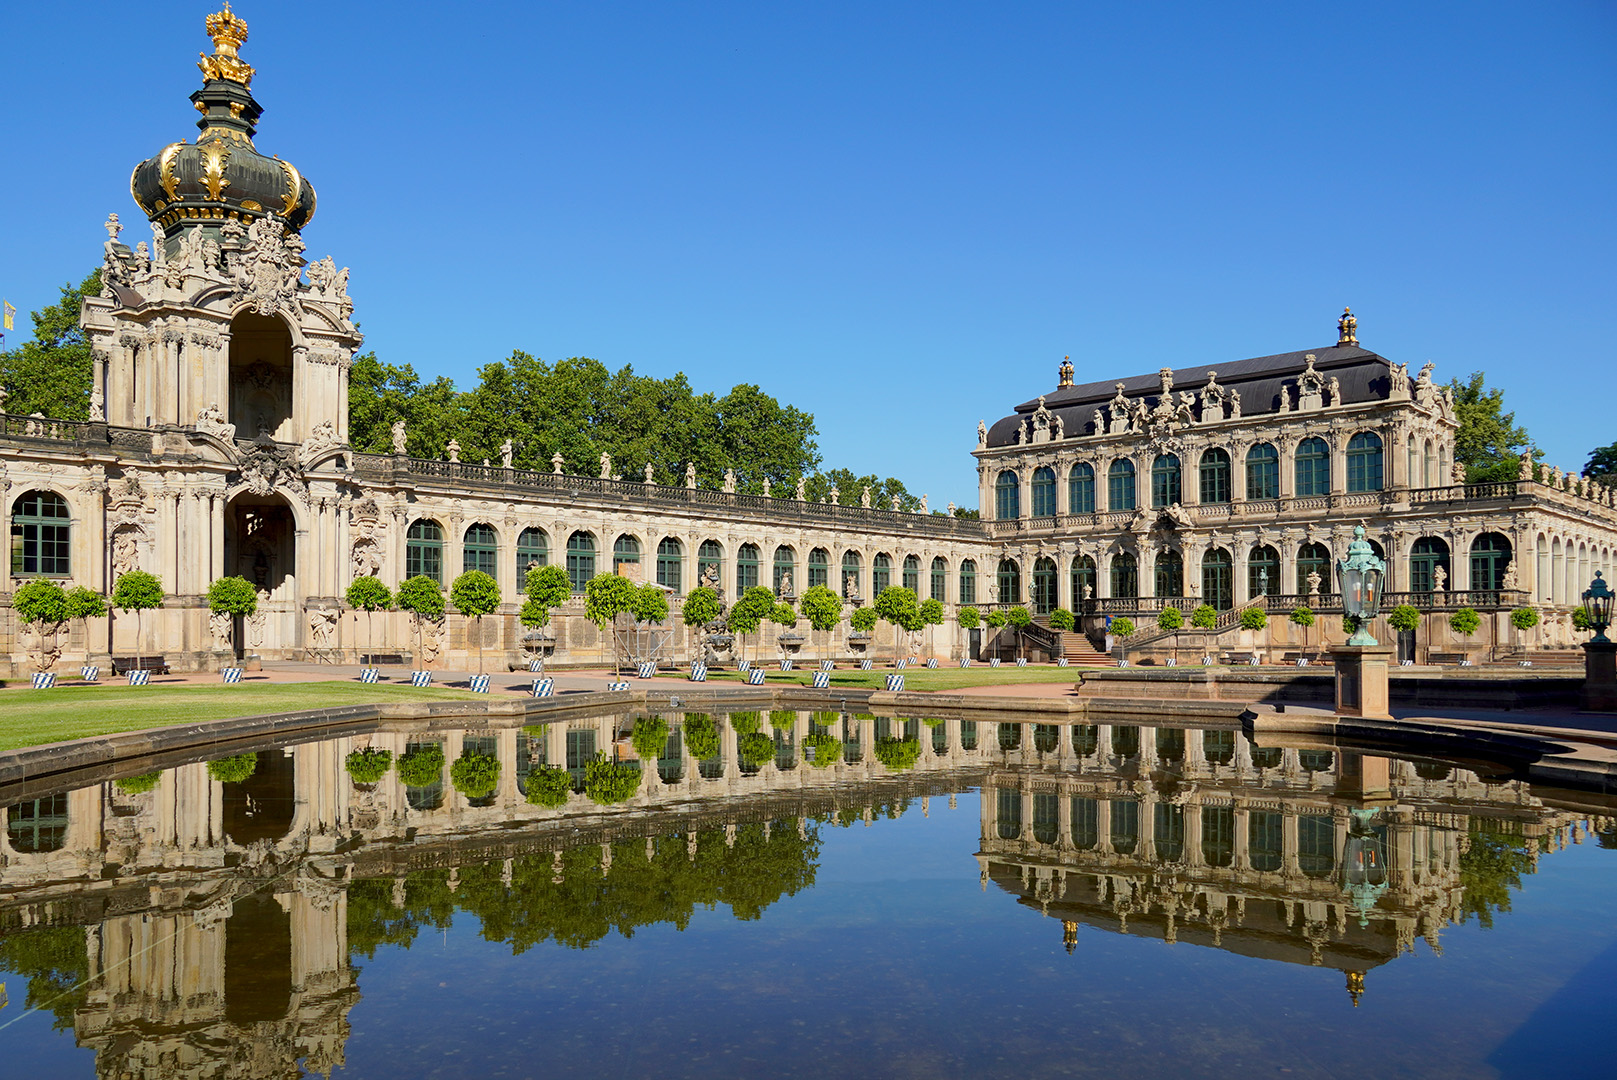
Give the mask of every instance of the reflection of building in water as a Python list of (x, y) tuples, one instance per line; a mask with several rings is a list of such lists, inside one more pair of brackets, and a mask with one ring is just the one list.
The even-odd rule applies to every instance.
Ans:
[(1007, 754), (1006, 766), (990, 773), (981, 802), (981, 876), (1061, 922), (1067, 949), (1075, 949), (1078, 926), (1211, 946), (1255, 957), (1338, 969), (1357, 1003), (1367, 971), (1412, 950), (1418, 935), (1437, 951), (1442, 930), (1465, 912), (1462, 857), (1476, 827), (1520, 837), (1525, 858), (1535, 860), (1542, 844), (1554, 850), (1580, 828), (1581, 817), (1548, 811), (1523, 783), (1487, 783), (1470, 771), (1321, 749), (1259, 748), (1234, 731), (1099, 725), (1000, 725), (997, 735)]

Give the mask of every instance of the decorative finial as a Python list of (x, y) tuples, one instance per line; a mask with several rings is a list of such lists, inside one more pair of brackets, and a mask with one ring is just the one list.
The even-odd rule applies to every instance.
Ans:
[(1358, 341), (1356, 334), (1357, 321), (1348, 307), (1344, 307), (1343, 315), (1338, 319), (1339, 335), (1338, 346), (1358, 346)]
[(1070, 356), (1064, 356), (1063, 361), (1059, 368), (1059, 387), (1069, 387), (1073, 385), (1074, 368), (1070, 361)]
[(1359, 1006), (1360, 999), (1365, 989), (1365, 974), (1361, 972), (1350, 972), (1346, 973), (1347, 988), (1355, 1008)]
[(226, 1), (223, 11), (205, 17), (205, 28), (215, 47), (214, 55), (199, 54), (202, 58), (198, 66), (207, 80), (226, 79), (249, 87), (255, 70), (239, 58), (238, 49), (248, 38), (248, 27), (245, 21), (236, 16)]

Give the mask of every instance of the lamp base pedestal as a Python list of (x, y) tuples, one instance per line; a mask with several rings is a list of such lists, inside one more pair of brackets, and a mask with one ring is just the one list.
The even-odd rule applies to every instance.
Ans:
[(1336, 676), (1336, 711), (1338, 715), (1374, 719), (1391, 719), (1389, 708), (1390, 703), (1389, 676), (1394, 650), (1393, 646), (1376, 644), (1367, 646), (1345, 645), (1331, 647)]
[(1617, 642), (1589, 642), (1582, 645), (1585, 652), (1586, 679), (1580, 694), (1580, 710), (1591, 712), (1617, 712)]

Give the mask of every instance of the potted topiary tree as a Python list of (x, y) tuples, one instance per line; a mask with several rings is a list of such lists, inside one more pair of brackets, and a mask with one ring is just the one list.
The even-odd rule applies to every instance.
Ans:
[(361, 665), (369, 669), (372, 656), (371, 650), (374, 639), (373, 612), (388, 610), (393, 604), (392, 592), (376, 577), (368, 574), (354, 578), (345, 592), (345, 600), (352, 609), (365, 612), (367, 629), (365, 654)]
[(856, 608), (850, 613), (848, 621), (850, 629), (849, 640), (851, 645), (856, 639), (866, 641), (868, 656), (868, 640), (878, 620), (877, 612), (870, 606), (861, 606)]
[(776, 604), (774, 593), (767, 587), (759, 585), (751, 588), (732, 606), (727, 614), (728, 630), (737, 635), (757, 634), (761, 637), (761, 627), (764, 620), (772, 614)]
[(1108, 630), (1109, 635), (1123, 642), (1124, 659), (1127, 659), (1127, 640), (1136, 634), (1137, 629), (1133, 621), (1127, 617), (1116, 617), (1111, 620)]
[(1006, 621), (1016, 633), (1017, 655), (1020, 659), (1023, 651), (1023, 631), (1032, 621), (1031, 615), (1027, 608), (1019, 604), (1010, 608), (1006, 613)]
[(1288, 616), (1290, 623), (1303, 628), (1303, 653), (1307, 656), (1309, 637), (1308, 630), (1316, 623), (1315, 613), (1304, 604), (1293, 609)]
[(136, 642), (136, 668), (142, 667), (142, 611), (160, 607), (166, 597), (159, 578), (145, 571), (133, 570), (125, 573), (116, 580), (112, 598), (112, 606), (121, 611), (135, 611), (137, 623)]
[(369, 790), (385, 776), (392, 764), (392, 753), (385, 749), (367, 747), (352, 751), (345, 757), (345, 769), (350, 776), (353, 783), (362, 790)]
[(94, 617), (98, 618), (107, 615), (107, 606), (105, 598), (82, 585), (66, 591), (64, 615), (67, 620), (79, 620), (87, 664), (92, 654), (88, 638), (88, 619)]
[(450, 599), (460, 614), (472, 618), (477, 644), (478, 673), (483, 674), (483, 635), (481, 627), (482, 618), (498, 609), (501, 600), (498, 584), (492, 576), (480, 570), (469, 570), (458, 576), (451, 585)]
[[(1419, 610), (1411, 604), (1401, 604), (1394, 607), (1387, 615), (1388, 626), (1394, 631), (1400, 634), (1413, 633), (1419, 626), (1421, 618)], [(1412, 643), (1409, 657), (1399, 657), (1413, 661), (1415, 657)]]
[[(1449, 620), (1450, 629), (1463, 638), (1468, 647), (1470, 637), (1480, 628), (1481, 622), (1480, 615), (1473, 609), (1469, 607), (1461, 607), (1450, 615)], [(1463, 649), (1462, 656), (1469, 660), (1469, 649)]]
[(1540, 624), (1541, 618), (1540, 614), (1536, 608), (1531, 606), (1519, 606), (1510, 613), (1510, 625), (1517, 631), (1523, 634)]
[(782, 628), (783, 632), (778, 634), (777, 639), (783, 657), (789, 654), (791, 644), (796, 643), (800, 645), (802, 639), (801, 635), (790, 632), (797, 622), (798, 614), (790, 603), (782, 601), (773, 606), (769, 615), (769, 620)]
[(843, 605), (842, 597), (825, 585), (813, 585), (804, 591), (800, 603), (803, 614), (808, 620), (811, 631), (821, 633), (821, 660), (825, 658), (825, 635), (833, 631), (840, 621)]
[(542, 659), (545, 637), (542, 632), (551, 620), (551, 611), (565, 604), (571, 594), (570, 583), (562, 567), (548, 566), (530, 568), (525, 576), (525, 599), (519, 614), (519, 622), (536, 632), (527, 636), (540, 643), (535, 647)]
[(970, 631), (979, 627), (982, 621), (979, 609), (974, 606), (963, 606), (957, 612), (956, 621), (960, 628), (967, 632), (967, 642), (965, 648), (969, 655)]
[(60, 625), (66, 620), (66, 595), (61, 587), (53, 581), (34, 579), (20, 586), (14, 594), (12, 604), (18, 618), (24, 625), (34, 626), (39, 645), (34, 655), (36, 670), (44, 675), (53, 667), (60, 653), (59, 644)]
[(1173, 633), (1171, 649), (1171, 654), (1177, 662), (1177, 637), (1185, 622), (1183, 614), (1178, 608), (1169, 605), (1164, 607), (1157, 617), (1156, 624), (1159, 630)]
[(719, 617), (722, 611), (717, 591), (710, 586), (701, 586), (691, 591), (684, 599), (681, 613), (682, 621), (696, 639), (695, 646), (700, 647), (700, 655), (705, 660), (707, 656), (707, 627)]
[(235, 646), (235, 619), (251, 616), (256, 612), (258, 600), (257, 593), (252, 583), (239, 576), (227, 576), (216, 580), (210, 585), (207, 596), (210, 613), (213, 617), (215, 636), (230, 649), (232, 666), (237, 656)]
[(405, 580), (400, 585), (395, 598), (398, 608), (410, 613), (418, 638), (416, 658), (418, 668), (424, 667), (424, 627), (427, 620), (436, 621), (442, 618), (445, 610), (444, 596), (438, 583), (426, 575), (416, 575)]
[(1268, 615), (1262, 606), (1251, 606), (1242, 611), (1239, 624), (1247, 638), (1247, 642), (1252, 648), (1253, 655), (1261, 660), (1261, 648), (1258, 635), (1267, 629)]
[(874, 611), (878, 618), (895, 626), (895, 641), (900, 657), (908, 653), (907, 642), (899, 647), (900, 632), (911, 633), (920, 626), (918, 605), (915, 594), (912, 590), (902, 587), (888, 587), (878, 596), (874, 605)]
[(931, 628), (943, 623), (945, 614), (942, 602), (934, 598), (929, 598), (920, 604), (919, 611), (919, 621), (926, 630), (928, 640), (927, 648), (928, 654), (935, 654), (935, 639)]
[[(618, 615), (632, 612), (634, 608), (636, 587), (628, 578), (612, 573), (602, 573), (590, 579), (585, 586), (585, 612), (588, 619), (595, 624), (603, 635), (608, 635)], [(618, 644), (614, 635), (612, 648), (615, 674), (621, 669)]]

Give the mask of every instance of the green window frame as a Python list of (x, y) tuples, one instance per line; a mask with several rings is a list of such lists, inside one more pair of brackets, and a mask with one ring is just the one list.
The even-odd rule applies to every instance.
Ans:
[(930, 566), (929, 598), (941, 603), (946, 601), (946, 585), (948, 573), (947, 561), (940, 556), (933, 559)]
[[(696, 573), (697, 574), (696, 587), (705, 587), (711, 577), (717, 588), (722, 590), (723, 574), (723, 547), (717, 541), (711, 539), (701, 542), (698, 549)], [(711, 566), (711, 576), (709, 571)]]
[(1128, 552), (1119, 552), (1112, 557), (1110, 570), (1111, 588), (1111, 596), (1117, 598), (1137, 598), (1139, 594), (1138, 563), (1134, 555)]
[(1046, 466), (1041, 466), (1034, 471), (1031, 482), (1032, 517), (1052, 517), (1057, 513), (1056, 480), (1054, 471)]
[(518, 537), (516, 548), (516, 582), (519, 590), (526, 588), (526, 575), (531, 568), (548, 566), (548, 539), (542, 528), (530, 527), (521, 531)]
[(1226, 868), (1233, 865), (1235, 842), (1235, 825), (1234, 808), (1229, 806), (1203, 806), (1201, 812), (1201, 851), (1203, 862), (1211, 867)]
[(1163, 802), (1155, 802), (1153, 816), (1153, 840), (1156, 857), (1161, 861), (1171, 863), (1180, 862), (1184, 855), (1184, 806)]
[(1007, 558), (1001, 560), (998, 566), (997, 579), (999, 590), (999, 602), (1003, 604), (1015, 604), (1020, 602), (1020, 567), (1014, 560)]
[(1093, 467), (1087, 463), (1079, 463), (1072, 468), (1069, 474), (1069, 514), (1091, 514), (1095, 512), (1095, 476)]
[(872, 583), (871, 588), (872, 598), (879, 597), (883, 591), (891, 586), (891, 557), (885, 552), (874, 555), (872, 570)]
[(1057, 567), (1054, 561), (1047, 557), (1039, 557), (1034, 564), (1031, 579), (1031, 602), (1034, 615), (1044, 615), (1054, 610), (1057, 605)]
[(1330, 553), (1324, 545), (1316, 542), (1302, 545), (1299, 549), (1297, 559), (1297, 594), (1305, 596), (1309, 593), (1307, 578), (1310, 572), (1318, 573), (1320, 577), (1320, 592), (1325, 593), (1333, 592)]
[(920, 562), (918, 557), (914, 555), (905, 556), (902, 567), (902, 586), (919, 596)]
[(1125, 855), (1133, 854), (1138, 846), (1139, 834), (1139, 802), (1131, 799), (1112, 799), (1110, 803), (1110, 819), (1109, 842), (1115, 854)]
[(1280, 495), (1280, 460), (1278, 450), (1270, 443), (1259, 443), (1250, 448), (1246, 456), (1246, 498), (1250, 500), (1267, 499), (1278, 499)]
[(1330, 448), (1323, 438), (1311, 437), (1302, 441), (1298, 446), (1295, 457), (1296, 497), (1311, 497), (1324, 496), (1330, 494)]
[(683, 547), (677, 539), (672, 537), (665, 537), (659, 542), (656, 554), (656, 583), (669, 589), (676, 595), (682, 594)]
[(813, 548), (809, 553), (807, 560), (807, 587), (828, 587), (829, 581), (829, 552), (823, 548)]
[(1098, 801), (1090, 797), (1072, 797), (1070, 806), (1071, 827), (1071, 838), (1074, 846), (1080, 850), (1093, 850), (1099, 842), (1098, 823)]
[(595, 576), (596, 566), (596, 542), (593, 534), (581, 530), (573, 532), (568, 540), (566, 548), (566, 568), (571, 590), (575, 594), (582, 594), (589, 580)]
[(1274, 547), (1267, 545), (1260, 545), (1252, 549), (1248, 559), (1248, 595), (1254, 599), (1262, 595), (1269, 595), (1277, 588), (1281, 587), (1279, 554)]
[(1111, 464), (1108, 471), (1108, 511), (1131, 511), (1136, 509), (1135, 468), (1133, 462), (1127, 459), (1118, 459)]
[(737, 599), (749, 589), (756, 587), (759, 583), (760, 552), (756, 545), (750, 543), (742, 545), (738, 550), (736, 561), (736, 593)]
[(614, 541), (612, 561), (612, 572), (616, 573), (618, 564), (622, 563), (639, 564), (641, 560), (641, 546), (638, 538), (630, 534), (622, 534)]
[(71, 577), (71, 517), (68, 505), (63, 497), (51, 491), (29, 491), (13, 503), (11, 525), (11, 571), (14, 576)]
[(1231, 460), (1227, 450), (1215, 447), (1204, 452), (1199, 463), (1199, 488), (1200, 502), (1204, 504), (1227, 504), (1232, 501)]
[(1178, 551), (1167, 550), (1158, 553), (1154, 567), (1154, 597), (1184, 597), (1184, 586), (1183, 559)]
[(1504, 575), (1512, 556), (1512, 550), (1509, 540), (1501, 534), (1491, 532), (1481, 534), (1473, 541), (1470, 551), (1470, 589), (1474, 591), (1496, 591), (1502, 589)]
[(858, 551), (846, 550), (842, 558), (840, 592), (844, 599), (852, 599), (858, 596), (863, 573), (862, 568), (862, 559)]
[(1085, 600), (1083, 589), (1086, 584), (1091, 588), (1090, 599), (1094, 599), (1096, 582), (1096, 566), (1094, 558), (1087, 555), (1078, 555), (1073, 558), (1070, 567), (1072, 603), (1074, 611), (1079, 611)]
[(1347, 492), (1366, 492), (1383, 490), (1383, 440), (1374, 432), (1359, 432), (1350, 439), (1346, 450), (1347, 466)]
[(797, 586), (797, 577), (795, 555), (795, 549), (787, 545), (780, 545), (775, 549), (772, 567), (772, 588), (777, 597), (786, 595), (781, 591), (787, 574), (791, 576), (790, 584), (795, 592)]
[(1182, 470), (1180, 460), (1175, 454), (1161, 454), (1154, 459), (1151, 475), (1152, 485), (1152, 507), (1160, 509), (1182, 502)]
[(475, 523), (467, 528), (463, 536), (463, 572), (476, 570), (493, 576), (496, 571), (498, 553), (497, 538), (494, 528), (486, 523)]
[(976, 603), (976, 584), (977, 568), (974, 560), (967, 559), (962, 561), (960, 565), (958, 588), (958, 604), (963, 605), (972, 605)]
[(1204, 554), (1202, 562), (1202, 600), (1219, 611), (1233, 608), (1233, 562), (1231, 554), (1223, 548), (1213, 548)]
[(1333, 817), (1324, 815), (1299, 815), (1297, 821), (1298, 843), (1298, 867), (1306, 877), (1319, 879), (1331, 877), (1335, 869), (1335, 822)]
[(1446, 542), (1436, 537), (1421, 537), (1415, 541), (1411, 548), (1409, 589), (1413, 592), (1433, 592), (1435, 588), (1435, 571), (1440, 565), (1451, 583), (1452, 573), (1450, 565), (1450, 552)]
[(995, 487), (995, 520), (1013, 520), (1020, 517), (1020, 479), (1014, 471), (1004, 469), (997, 477)]
[(7, 834), (11, 847), (19, 853), (40, 854), (58, 851), (64, 847), (69, 823), (69, 794), (64, 792), (14, 804), (7, 809)]
[(443, 582), (443, 529), (436, 521), (429, 519), (418, 519), (407, 529), (405, 559), (405, 577), (425, 576), (441, 586)]
[(1248, 862), (1254, 871), (1273, 873), (1280, 870), (1283, 864), (1284, 842), (1284, 828), (1283, 815), (1277, 812), (1252, 810), (1248, 814)]

